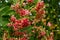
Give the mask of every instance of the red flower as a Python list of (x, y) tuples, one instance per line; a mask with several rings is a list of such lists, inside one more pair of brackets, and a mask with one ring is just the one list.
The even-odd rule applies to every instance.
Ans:
[(15, 22), (16, 18), (16, 16), (15, 18), (13, 14), (10, 19), (12, 22)]
[(21, 28), (28, 27), (26, 26), (30, 25), (30, 21), (26, 18), (24, 18), (20, 20), (15, 20), (15, 23), (14, 21), (13, 26), (14, 30), (19, 30)]
[(18, 30), (18, 23), (14, 23), (13, 26), (14, 30)]
[(44, 2), (42, 1), (38, 3), (37, 3), (36, 7), (36, 11), (40, 10), (39, 9), (44, 7)]
[(39, 10), (38, 13), (41, 14), (45, 14), (45, 10)]
[(18, 30), (18, 29), (22, 28), (21, 25), (21, 20), (16, 20), (14, 24), (13, 22), (13, 26), (14, 30)]
[(25, 0), (29, 3), (33, 3), (34, 0)]
[(18, 27), (18, 23), (14, 23), (13, 26), (13, 27), (17, 28)]
[(27, 27), (30, 23), (28, 19), (27, 18), (23, 18), (21, 21), (22, 25), (22, 27)]
[(21, 20), (15, 20), (15, 23), (19, 23), (17, 24), (21, 25), (20, 22), (21, 24)]
[(26, 10), (22, 9), (18, 9), (18, 13), (22, 16), (29, 15), (31, 13), (29, 11), (25, 9)]
[(39, 34), (42, 36), (43, 36), (47, 33), (43, 31)]

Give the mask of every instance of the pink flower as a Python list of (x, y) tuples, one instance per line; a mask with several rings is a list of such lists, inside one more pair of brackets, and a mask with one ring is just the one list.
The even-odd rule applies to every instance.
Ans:
[(38, 3), (37, 3), (36, 7), (36, 11), (40, 10), (39, 9), (44, 7), (44, 2), (42, 1)]
[(16, 16), (15, 18), (13, 14), (10, 19), (12, 22), (15, 22), (16, 18)]
[(33, 3), (34, 0), (25, 0), (29, 3)]
[(31, 13), (29, 11), (25, 9), (26, 10), (22, 9), (18, 9), (18, 13), (22, 16), (29, 15)]
[(52, 25), (51, 22), (48, 22), (47, 26), (51, 26)]
[(11, 5), (11, 8), (16, 11), (16, 10), (20, 8), (19, 3), (15, 4), (17, 5)]

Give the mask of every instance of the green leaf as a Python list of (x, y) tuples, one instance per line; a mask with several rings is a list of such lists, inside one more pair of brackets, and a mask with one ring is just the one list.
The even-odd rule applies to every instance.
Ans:
[(4, 8), (0, 10), (0, 16), (4, 15), (8, 10), (9, 12), (10, 7), (9, 6), (5, 6)]

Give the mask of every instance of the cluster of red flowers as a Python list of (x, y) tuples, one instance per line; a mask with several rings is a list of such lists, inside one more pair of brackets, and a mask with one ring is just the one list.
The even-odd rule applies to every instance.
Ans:
[(17, 30), (21, 28), (28, 27), (26, 26), (30, 25), (30, 22), (28, 18), (24, 18), (20, 20), (18, 20), (13, 16), (11, 16), (10, 21), (13, 23), (8, 23), (8, 26), (13, 26), (14, 30)]
[[(19, 32), (18, 30), (25, 27), (29, 26), (31, 23), (28, 18), (16, 19), (16, 16), (15, 18), (13, 14), (10, 19), (10, 22), (12, 23), (8, 23), (8, 27), (9, 25), (11, 27), (12, 25), (15, 32), (14, 33), (15, 36), (21, 35), (24, 35), (26, 33), (22, 32)], [(17, 3), (18, 4), (14, 5), (11, 6), (13, 10), (14, 10), (22, 17), (28, 15), (30, 15), (30, 11), (26, 9), (20, 8), (19, 4)], [(43, 9), (44, 7), (44, 2), (42, 1), (40, 2), (38, 2), (35, 8), (37, 14), (36, 18), (38, 15), (38, 18), (41, 18), (44, 13), (45, 15), (45, 10)], [(45, 31), (41, 31), (40, 33), (39, 31), (39, 35), (44, 36), (45, 36), (46, 32)], [(21, 38), (17, 39), (19, 40), (29, 40), (25, 37)], [(34, 0), (25, 0), (29, 3), (33, 3)], [(51, 23), (49, 21), (48, 26), (51, 26)], [(12, 38), (11, 38), (10, 40), (16, 40)], [(52, 40), (52, 38), (50, 39)], [(32, 19), (32, 21), (33, 21), (33, 20)], [(39, 28), (38, 27), (38, 29), (39, 29)], [(33, 30), (33, 32), (34, 32), (34, 31)]]
[(40, 1), (42, 2), (38, 2), (35, 8), (37, 15), (36, 14), (36, 19), (43, 19), (45, 13), (44, 6), (44, 1)]
[(44, 6), (44, 1), (40, 1), (42, 2), (38, 2), (35, 9), (36, 10), (38, 14), (43, 15), (41, 14), (45, 14), (45, 10), (41, 8), (45, 7)]
[(29, 10), (25, 9), (18, 9), (18, 11), (17, 11), (20, 15), (21, 16), (29, 15), (30, 14)]
[(19, 4), (18, 3), (15, 5), (11, 5), (11, 8), (17, 12), (19, 14), (21, 15), (19, 16), (25, 16), (30, 14), (30, 11), (26, 9), (20, 8)]
[(42, 2), (38, 2), (36, 6), (36, 11), (38, 11), (42, 8), (44, 7), (44, 1), (40, 1)]

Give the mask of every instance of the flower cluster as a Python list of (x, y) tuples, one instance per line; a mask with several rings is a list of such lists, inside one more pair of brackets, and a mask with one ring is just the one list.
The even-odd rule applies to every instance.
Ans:
[(35, 9), (37, 10), (35, 11), (38, 11), (42, 8), (44, 7), (44, 1), (40, 1), (42, 2), (38, 2)]
[(19, 15), (22, 16), (29, 15), (30, 14), (29, 10), (25, 9), (18, 9), (17, 13), (21, 14)]
[(13, 26), (14, 30), (17, 30), (21, 28), (28, 27), (26, 26), (30, 25), (30, 22), (28, 18), (24, 18), (20, 20), (17, 20), (15, 16), (14, 18), (13, 14), (10, 19), (10, 21), (13, 23), (8, 23), (8, 26)]
[(37, 12), (36, 19), (42, 19), (45, 13), (44, 6), (44, 1), (40, 1), (42, 2), (38, 2), (35, 8), (36, 12)]
[(11, 5), (11, 8), (16, 11), (18, 11), (16, 10), (20, 8), (19, 3), (18, 2), (16, 5)]
[[(34, 13), (30, 11), (30, 9), (26, 9), (24, 8), (22, 6), (20, 7), (19, 3), (16, 4), (16, 5), (13, 5), (11, 7), (16, 13), (19, 14), (19, 17), (22, 17), (18, 19), (13, 15), (11, 16), (11, 18), (10, 18), (10, 23), (9, 22), (7, 26), (12, 27), (14, 32), (12, 33), (14, 36), (19, 36), (19, 38), (17, 38), (17, 40), (29, 40), (30, 38), (29, 37), (35, 36), (35, 38), (37, 38), (38, 40), (41, 40), (43, 37), (46, 37), (45, 39), (47, 39), (47, 40), (53, 40), (53, 36), (54, 34), (52, 34), (52, 37), (51, 34), (49, 36), (46, 36), (47, 33), (46, 33), (46, 28), (42, 27), (42, 25), (40, 24), (42, 20), (43, 22), (42, 24), (46, 26), (52, 26), (52, 24), (49, 22), (46, 24), (46, 20), (43, 21), (44, 18), (44, 16), (46, 12), (45, 12), (45, 10), (44, 10), (44, 5), (46, 5), (44, 4), (44, 1), (37, 2), (36, 6), (34, 7), (34, 10), (33, 10), (34, 11), (36, 15), (34, 15)], [(33, 3), (34, 2), (34, 0), (25, 0), (30, 5), (29, 3)], [(25, 5), (24, 7), (27, 6), (25, 5), (26, 3), (23, 2), (22, 4)], [(26, 30), (24, 28), (28, 28), (29, 25), (30, 28)], [(14, 38), (11, 38), (10, 40), (15, 40)], [(32, 16), (30, 14), (32, 14)], [(33, 18), (31, 19), (31, 17)], [(37, 26), (37, 24), (39, 25)], [(24, 31), (26, 31), (25, 33)], [(35, 34), (37, 34), (36, 36)], [(33, 9), (33, 8), (32, 9)], [(36, 12), (35, 11), (36, 11)], [(34, 15), (34, 16), (33, 16)], [(32, 22), (31, 21), (32, 21)], [(31, 26), (31, 27), (30, 27)], [(23, 30), (23, 31), (22, 31)], [(30, 32), (29, 32), (30, 31)]]
[(30, 14), (30, 11), (26, 9), (20, 8), (19, 4), (14, 5), (16, 6), (12, 5), (11, 4), (11, 8), (17, 12), (20, 16), (25, 16)]

